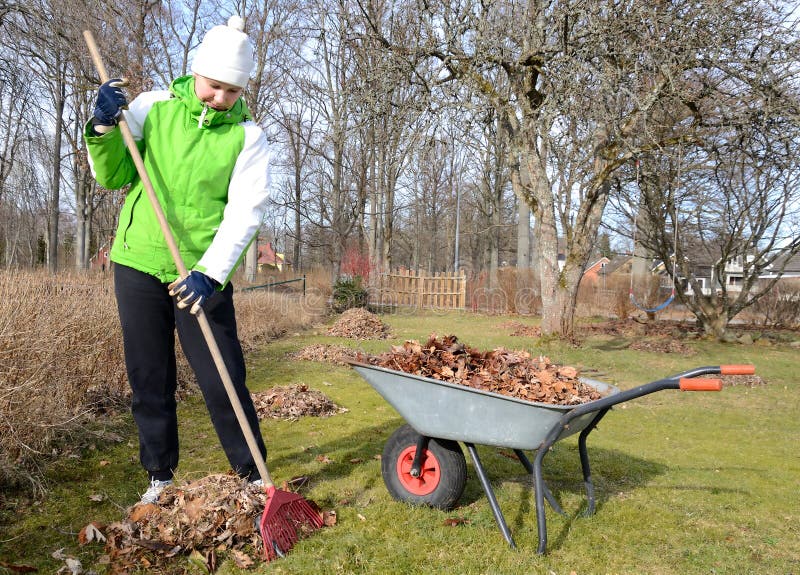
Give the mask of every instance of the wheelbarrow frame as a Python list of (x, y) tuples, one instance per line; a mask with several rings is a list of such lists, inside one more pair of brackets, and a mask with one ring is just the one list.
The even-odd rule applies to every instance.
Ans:
[[(753, 365), (726, 365), (698, 367), (624, 391), (596, 380), (582, 381), (608, 394), (602, 398), (575, 406), (552, 405), (529, 402), (493, 393), (354, 361), (349, 364), (383, 397), (387, 400), (420, 436), (411, 470), (419, 473), (425, 448), (430, 438), (445, 439), (464, 443), (503, 537), (512, 549), (516, 545), (475, 447), (476, 443), (512, 448), (526, 470), (533, 478), (538, 536), (537, 554), (545, 554), (547, 545), (547, 530), (544, 504), (546, 500), (558, 514), (566, 515), (547, 486), (542, 470), (544, 458), (558, 440), (579, 432), (578, 445), (587, 504), (584, 516), (590, 516), (595, 512), (596, 500), (587, 447), (587, 438), (604, 416), (615, 405), (663, 390), (672, 389), (687, 391), (720, 391), (722, 387), (721, 379), (700, 377), (706, 375), (749, 375), (755, 372)], [(459, 428), (451, 423), (452, 429), (433, 426), (435, 435), (429, 435), (432, 412), (423, 413), (421, 418), (414, 411), (414, 404), (395, 394), (394, 379), (400, 390), (405, 382), (432, 384), (452, 397), (461, 397), (461, 393), (470, 394), (469, 404), (477, 403), (477, 409), (499, 400), (515, 411), (511, 422), (527, 426), (530, 422), (521, 420), (530, 418), (546, 420), (545, 426), (526, 427), (526, 431), (532, 435), (533, 441), (509, 439), (508, 429), (501, 437)], [(529, 460), (522, 449), (535, 450), (534, 462)], [(518, 410), (515, 403), (521, 403), (528, 412)], [(493, 422), (483, 419), (484, 427)]]

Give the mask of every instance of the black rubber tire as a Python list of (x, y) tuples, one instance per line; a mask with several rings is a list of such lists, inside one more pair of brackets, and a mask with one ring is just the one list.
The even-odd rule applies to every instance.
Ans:
[(403, 481), (411, 479), (409, 474), (403, 472), (403, 466), (409, 467), (409, 455), (412, 459), (420, 436), (410, 425), (403, 425), (394, 432), (387, 441), (382, 455), (381, 468), (384, 482), (393, 499), (417, 505), (425, 505), (445, 510), (452, 509), (460, 498), (465, 488), (467, 476), (466, 461), (460, 446), (457, 441), (430, 438), (427, 450), (429, 456), (423, 463), (423, 476), (420, 481), (426, 477), (432, 477), (435, 481), (424, 484), (420, 489), (411, 489)]

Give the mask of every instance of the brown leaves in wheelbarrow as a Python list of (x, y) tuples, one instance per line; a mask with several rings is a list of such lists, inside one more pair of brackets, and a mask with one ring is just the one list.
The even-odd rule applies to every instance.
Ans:
[(163, 573), (185, 573), (185, 555), (190, 561), (205, 557), (206, 569), (217, 565), (217, 556), (230, 559), (241, 569), (260, 563), (263, 556), (263, 543), (256, 524), (264, 510), (266, 494), (263, 489), (247, 485), (246, 481), (234, 475), (213, 474), (193, 482), (166, 487), (157, 504), (135, 505), (124, 520), (111, 524), (105, 529), (106, 551), (111, 573), (126, 573), (141, 570)]
[(470, 347), (458, 341), (455, 335), (444, 336), (440, 339), (434, 334), (423, 344), (413, 340), (406, 341), (402, 346), (392, 346), (391, 351), (380, 355), (363, 358), (366, 362), (386, 368), (467, 386), (530, 401), (562, 405), (573, 405), (588, 402), (602, 397), (597, 390), (581, 382), (576, 367), (554, 365), (546, 356), (532, 357), (528, 352), (501, 348), (484, 352)]

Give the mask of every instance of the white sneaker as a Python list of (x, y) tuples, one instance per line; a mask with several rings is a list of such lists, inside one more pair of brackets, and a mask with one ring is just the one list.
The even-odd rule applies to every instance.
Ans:
[(248, 486), (256, 487), (259, 488), (263, 488), (265, 484), (264, 483), (263, 479), (260, 478), (255, 480), (248, 482)]
[(140, 500), (140, 504), (153, 504), (157, 502), (161, 494), (166, 487), (173, 484), (173, 480), (162, 480), (152, 479), (149, 487), (145, 493), (142, 496)]

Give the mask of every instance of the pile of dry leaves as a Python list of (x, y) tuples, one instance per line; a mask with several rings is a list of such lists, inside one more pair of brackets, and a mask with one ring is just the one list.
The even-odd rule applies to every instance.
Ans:
[(632, 343), (629, 348), (633, 350), (660, 353), (674, 353), (684, 355), (693, 355), (696, 353), (694, 349), (678, 340), (671, 338), (663, 338), (661, 339), (640, 339)]
[(126, 573), (140, 569), (163, 573), (172, 572), (177, 565), (174, 557), (187, 554), (192, 562), (199, 562), (209, 573), (216, 570), (218, 554), (232, 560), (239, 568), (246, 569), (258, 563), (263, 554), (263, 544), (256, 524), (264, 509), (266, 496), (263, 489), (250, 486), (238, 476), (216, 474), (182, 485), (177, 483), (165, 489), (157, 504), (140, 504), (132, 507), (126, 519), (104, 526), (91, 524), (106, 541), (107, 561), (112, 573)]
[(347, 409), (338, 406), (321, 392), (309, 388), (304, 384), (286, 386), (278, 386), (264, 392), (251, 393), (259, 419), (268, 418), (290, 420), (296, 420), (302, 416), (310, 416), (325, 417), (349, 411)]
[(766, 381), (757, 375), (726, 375), (720, 377), (724, 386), (740, 386), (752, 387), (766, 385)]
[(526, 351), (513, 351), (502, 348), (483, 352), (460, 343), (455, 335), (445, 336), (440, 339), (433, 334), (424, 345), (412, 340), (406, 342), (401, 346), (392, 346), (391, 351), (375, 356), (361, 356), (360, 361), (386, 368), (502, 394), (525, 400), (552, 404), (569, 405), (584, 403), (600, 398), (601, 394), (594, 388), (581, 382), (576, 367), (553, 365), (548, 358), (543, 356), (533, 357)]
[(517, 337), (541, 337), (541, 327), (528, 325), (520, 322), (509, 321), (500, 326), (502, 329), (509, 330), (509, 335)]
[(341, 317), (337, 321), (328, 331), (328, 335), (362, 340), (371, 339), (385, 339), (391, 335), (390, 328), (380, 320), (378, 316), (363, 308), (351, 308), (342, 313)]
[(348, 365), (349, 360), (354, 360), (358, 355), (357, 351), (347, 347), (339, 345), (314, 344), (306, 347), (297, 352), (289, 354), (291, 358), (300, 360), (324, 362), (339, 365)]

